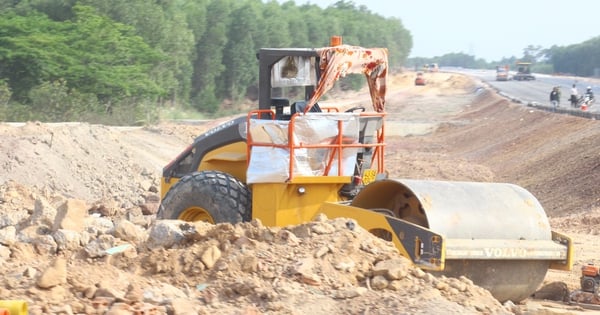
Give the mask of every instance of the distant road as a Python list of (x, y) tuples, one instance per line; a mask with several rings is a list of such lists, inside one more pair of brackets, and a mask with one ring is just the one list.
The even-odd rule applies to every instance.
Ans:
[(502, 94), (510, 98), (517, 100), (526, 105), (539, 105), (550, 106), (549, 94), (554, 86), (559, 86), (561, 91), (561, 97), (560, 106), (565, 110), (571, 110), (569, 99), (571, 86), (575, 83), (581, 96), (588, 86), (592, 87), (596, 100), (595, 104), (588, 109), (588, 112), (600, 114), (600, 80), (596, 79), (576, 77), (564, 77), (539, 74), (534, 74), (537, 80), (529, 81), (496, 81), (494, 70), (479, 70), (456, 68), (443, 68), (442, 71), (455, 72), (461, 73), (475, 77), (485, 82), (496, 89)]

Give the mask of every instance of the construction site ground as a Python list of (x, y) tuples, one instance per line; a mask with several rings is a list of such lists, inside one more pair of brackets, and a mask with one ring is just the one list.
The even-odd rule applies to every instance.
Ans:
[[(425, 86), (414, 86), (415, 73), (392, 74), (388, 80), (386, 164), (391, 177), (400, 178), (516, 183), (533, 193), (545, 209), (553, 229), (573, 237), (575, 249), (575, 265), (572, 271), (548, 271), (544, 285), (553, 293), (513, 303), (501, 303), (466, 279), (435, 277), (412, 266), (392, 246), (357, 227), (350, 228), (349, 220), (324, 218), (301, 225), (281, 228), (264, 227), (259, 221), (235, 225), (186, 224), (153, 220), (158, 204), (161, 169), (203, 131), (218, 125), (222, 120), (192, 124), (164, 123), (143, 127), (113, 127), (80, 123), (49, 124), (36, 122), (0, 124), (0, 300), (25, 300), (32, 314), (455, 314), (591, 314), (595, 311), (557, 301), (578, 288), (581, 265), (600, 263), (600, 123), (594, 120), (543, 111), (510, 102), (471, 78), (453, 73), (427, 73)], [(370, 104), (366, 90), (349, 93), (337, 92), (321, 103), (343, 107)]]

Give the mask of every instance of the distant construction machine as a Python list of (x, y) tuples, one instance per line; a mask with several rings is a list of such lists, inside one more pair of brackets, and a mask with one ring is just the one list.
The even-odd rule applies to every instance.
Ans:
[(505, 66), (497, 66), (496, 69), (496, 81), (508, 81), (509, 79), (509, 66), (507, 65), (503, 65)]
[(529, 62), (517, 62), (516, 65), (517, 72), (514, 76), (513, 74), (513, 79), (519, 81), (524, 81), (535, 80), (536, 78), (531, 72), (531, 63)]

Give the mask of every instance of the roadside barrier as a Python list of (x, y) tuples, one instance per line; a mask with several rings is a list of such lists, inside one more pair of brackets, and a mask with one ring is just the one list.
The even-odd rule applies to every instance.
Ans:
[(600, 120), (600, 112), (592, 112), (585, 110), (574, 108), (559, 107), (555, 109), (552, 105), (545, 105), (537, 103), (528, 103), (527, 106), (536, 108), (542, 110), (575, 116), (592, 119), (596, 120)]

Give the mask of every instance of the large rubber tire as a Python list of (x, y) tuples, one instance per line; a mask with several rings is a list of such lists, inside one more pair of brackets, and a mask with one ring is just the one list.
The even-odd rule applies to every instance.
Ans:
[(157, 215), (157, 219), (175, 219), (187, 221), (203, 221), (215, 224), (220, 223), (237, 223), (251, 220), (251, 194), (246, 185), (231, 175), (220, 171), (200, 171), (182, 177), (167, 193), (161, 204)]

